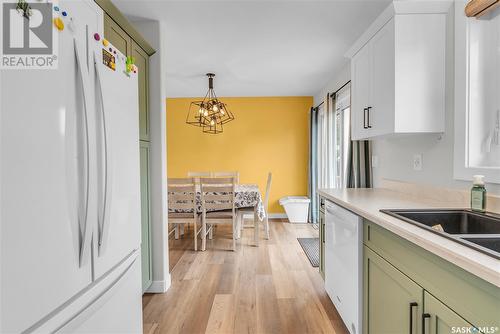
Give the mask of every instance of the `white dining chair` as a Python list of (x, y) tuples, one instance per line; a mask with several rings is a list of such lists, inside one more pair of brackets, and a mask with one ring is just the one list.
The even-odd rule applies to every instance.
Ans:
[[(266, 235), (266, 239), (270, 239), (269, 224), (269, 218), (268, 209), (269, 197), (271, 188), (272, 180), (272, 173), (269, 171), (267, 180), (265, 196), (264, 197), (263, 204), (265, 215), (264, 221), (263, 222)], [(254, 215), (254, 208), (239, 208), (238, 211), (237, 225), (238, 229), (238, 238), (242, 237), (241, 236), (241, 232), (244, 227), (255, 227), (255, 223), (256, 224), (260, 223), (258, 221), (254, 221), (251, 225), (244, 225), (244, 214), (248, 215), (250, 214)]]
[(196, 171), (189, 171), (187, 174), (188, 177), (196, 179), (194, 180), (199, 183), (199, 181), (201, 177), (205, 177), (207, 178), (212, 176), (212, 173), (208, 171), (200, 171), (202, 172)]
[(201, 228), (198, 230), (198, 224), (202, 222), (197, 212), (196, 203), (196, 186), (194, 178), (170, 178), (167, 180), (168, 188), (168, 223), (173, 225), (175, 227), (167, 234), (175, 233), (175, 239), (179, 239), (179, 226), (183, 226), (187, 224), (193, 223), (194, 229), (193, 233), (194, 237), (194, 250), (197, 251), (197, 246), (198, 236), (201, 232)]
[(231, 177), (231, 178), (200, 178), (201, 192), (202, 214), (202, 250), (206, 250), (206, 239), (208, 234), (210, 238), (212, 238), (214, 226), (220, 224), (231, 224), (232, 228), (232, 235), (233, 243), (232, 250), (234, 251), (236, 247), (236, 240), (237, 230), (236, 225), (237, 211), (235, 207), (235, 178)]
[(213, 177), (234, 177), (236, 180), (237, 185), (239, 182), (239, 172), (237, 171), (214, 171), (216, 172), (212, 172), (211, 175)]

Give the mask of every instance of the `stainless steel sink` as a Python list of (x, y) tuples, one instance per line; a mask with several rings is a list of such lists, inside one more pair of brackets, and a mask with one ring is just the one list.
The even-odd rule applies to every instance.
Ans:
[(473, 243), (500, 253), (500, 237), (495, 238), (493, 237), (483, 237), (479, 238), (462, 238), (465, 240)]
[(384, 209), (380, 211), (430, 231), (448, 238), (494, 257), (500, 259), (500, 216), (492, 213), (480, 213), (469, 210), (461, 209), (396, 209), (392, 210), (388, 209)]

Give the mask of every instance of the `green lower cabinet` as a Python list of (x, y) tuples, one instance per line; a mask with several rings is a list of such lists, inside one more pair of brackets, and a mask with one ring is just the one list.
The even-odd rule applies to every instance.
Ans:
[(363, 290), (364, 295), (363, 310), (363, 334), (417, 334), (490, 333), (500, 333), (500, 288), (495, 286), (410, 242), (375, 224), (365, 220), (363, 236), (364, 243)]
[(151, 285), (152, 281), (151, 243), (151, 227), (150, 204), (150, 142), (140, 141), (140, 161), (141, 183), (141, 250), (142, 272), (142, 283), (143, 293)]
[(366, 334), (387, 334), (420, 333), (421, 329), (421, 325), (420, 321), (422, 312), (423, 298), (423, 289), (418, 285), (366, 246), (364, 246), (364, 319), (363, 332)]
[(424, 314), (422, 315), (423, 319), (422, 323), (424, 326), (423, 334), (439, 334), (462, 333), (476, 333), (473, 326), (445, 305), (430, 294), (426, 292), (424, 294)]

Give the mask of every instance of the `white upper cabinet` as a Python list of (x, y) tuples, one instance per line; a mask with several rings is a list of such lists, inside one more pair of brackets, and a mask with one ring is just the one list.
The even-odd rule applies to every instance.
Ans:
[(395, 1), (381, 14), (346, 54), (351, 61), (352, 101), (352, 113), (351, 128), (353, 140), (357, 140), (399, 134), (424, 133), (437, 133), (444, 132), (445, 103), (445, 63), (446, 15), (451, 3), (447, 1), (426, 2), (416, 1)]
[(371, 91), (370, 73), (371, 51), (369, 45), (358, 52), (355, 58), (352, 59), (351, 66), (351, 88), (352, 86), (351, 95), (351, 124), (359, 125), (356, 127), (352, 126), (352, 132), (356, 138), (358, 135), (356, 129), (360, 128), (366, 136), (370, 133), (371, 129), (367, 127), (367, 121), (366, 117), (367, 113), (366, 108), (370, 103)]

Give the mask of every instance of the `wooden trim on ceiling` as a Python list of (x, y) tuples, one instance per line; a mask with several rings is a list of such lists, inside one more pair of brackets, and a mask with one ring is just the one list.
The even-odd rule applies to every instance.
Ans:
[(156, 51), (142, 36), (132, 25), (127, 19), (112, 2), (111, 0), (94, 0), (103, 10), (109, 16), (143, 49), (149, 56), (153, 55)]
[(475, 17), (477, 18), (487, 13), (496, 8), (500, 5), (500, 0), (470, 0), (467, 4), (465, 8), (465, 13), (467, 17)]

